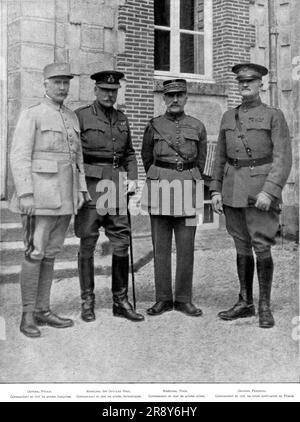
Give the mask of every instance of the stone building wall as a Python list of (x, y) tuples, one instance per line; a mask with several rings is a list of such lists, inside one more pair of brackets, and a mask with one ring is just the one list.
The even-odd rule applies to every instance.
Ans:
[[(93, 83), (90, 77), (91, 73), (106, 69), (113, 69), (116, 65), (116, 58), (124, 49), (124, 41), (123, 31), (118, 28), (118, 8), (126, 2), (122, 0), (7, 0), (8, 8), (7, 30), (8, 38), (8, 144), (9, 147), (15, 127), (21, 109), (38, 102), (44, 95), (42, 70), (45, 65), (54, 61), (68, 61), (71, 65), (71, 70), (75, 75), (71, 82), (70, 93), (65, 103), (73, 109), (90, 102), (94, 99), (93, 88)], [(9, 173), (7, 184), (10, 192), (12, 181)], [(121, 90), (119, 101), (125, 100)]]
[[(256, 43), (251, 49), (251, 61), (263, 64), (270, 70), (270, 74), (264, 77), (264, 91), (262, 97), (264, 102), (273, 106), (278, 107), (284, 112), (290, 131), (293, 156), (293, 167), (286, 185), (283, 191), (283, 212), (281, 216), (281, 223), (285, 232), (296, 235), (299, 229), (299, 144), (300, 140), (299, 127), (299, 115), (300, 111), (299, 102), (299, 89), (300, 71), (298, 79), (294, 77), (293, 64), (300, 63), (300, 12), (298, 0), (274, 0), (274, 18), (272, 23), (269, 16), (270, 12), (268, 0), (250, 1), (250, 21), (256, 30)], [(270, 53), (270, 38), (272, 36), (276, 47)], [(274, 84), (274, 96), (270, 95), (269, 85)], [(270, 69), (270, 60), (276, 64), (274, 69)]]
[(223, 84), (228, 88), (228, 106), (232, 107), (236, 105), (240, 102), (235, 78), (231, 71), (232, 65), (236, 63), (250, 61), (250, 48), (255, 45), (255, 27), (250, 21), (249, 4), (249, 0), (241, 0), (237, 1), (231, 0), (213, 0), (213, 71), (214, 78), (218, 83)]

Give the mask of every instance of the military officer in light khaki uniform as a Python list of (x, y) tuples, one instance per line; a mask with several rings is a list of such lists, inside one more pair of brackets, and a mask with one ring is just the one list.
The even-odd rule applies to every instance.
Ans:
[[(136, 188), (137, 170), (137, 164), (134, 149), (132, 143), (128, 120), (124, 114), (113, 107), (116, 101), (119, 87), (121, 86), (119, 82), (125, 75), (121, 72), (111, 70), (94, 73), (90, 78), (95, 81), (95, 92), (96, 100), (90, 105), (79, 108), (76, 112), (80, 123), (82, 144), (87, 185), (91, 200), (85, 204), (76, 217), (75, 222), (75, 233), (80, 239), (80, 248), (78, 256), (78, 265), (82, 303), (81, 316), (85, 322), (90, 322), (95, 320), (94, 304), (95, 300), (94, 287), (94, 257), (95, 249), (99, 236), (99, 228), (103, 226), (112, 246), (112, 277), (113, 315), (133, 321), (143, 321), (145, 317), (135, 311), (128, 299), (128, 284), (129, 262), (128, 250), (129, 244), (130, 228), (127, 213), (127, 194), (133, 194)], [(101, 198), (105, 195), (105, 185), (110, 192), (107, 205)]]
[(230, 320), (255, 315), (252, 292), (254, 268), (253, 248), (257, 258), (257, 271), (259, 286), (259, 325), (263, 328), (271, 328), (274, 324), (274, 319), (270, 309), (271, 288), (273, 275), (273, 263), (271, 250), (279, 225), (279, 204), (282, 200), (281, 194), (290, 172), (292, 160), (288, 126), (281, 110), (262, 104), (259, 94), (262, 83), (262, 77), (269, 72), (265, 67), (251, 63), (237, 64), (231, 69), (236, 75), (242, 97), (242, 104), (236, 108), (228, 110), (223, 116), (221, 124), (211, 185), (212, 205), (215, 212), (225, 214), (227, 230), (234, 240), (237, 253), (237, 269), (240, 285), (239, 300), (230, 310), (219, 312), (219, 317), (224, 320)]
[[(146, 311), (152, 317), (174, 309), (187, 315), (197, 317), (203, 312), (192, 303), (192, 288), (195, 232), (196, 232), (195, 216), (203, 204), (201, 200), (203, 185), (202, 175), (206, 158), (206, 130), (202, 122), (195, 118), (185, 114), (184, 109), (187, 99), (187, 84), (184, 79), (164, 80), (163, 87), (164, 101), (167, 109), (165, 114), (151, 120), (145, 130), (142, 148), (142, 158), (147, 177), (145, 187), (142, 196), (142, 205), (147, 208), (150, 214), (154, 256), (154, 264), (156, 303)], [(177, 261), (175, 283), (175, 291), (173, 296), (171, 266), (171, 249), (173, 232), (175, 236), (177, 253), (176, 257)], [(170, 188), (169, 192), (163, 189), (163, 185)]]
[(24, 233), (25, 255), (21, 270), (20, 278), (23, 313), (20, 329), (22, 333), (29, 337), (38, 337), (42, 334), (36, 325), (47, 325), (59, 328), (69, 327), (73, 325), (73, 320), (59, 317), (50, 310), (50, 292), (53, 274), (54, 259), (61, 249), (72, 214), (76, 214), (78, 209), (83, 205), (87, 191), (84, 172), (78, 120), (74, 112), (64, 106), (63, 102), (69, 91), (70, 81), (73, 77), (70, 72), (69, 65), (65, 63), (48, 64), (44, 69), (44, 75), (45, 97), (40, 103), (29, 108), (21, 113), (13, 138), (10, 159), (12, 173), (15, 185), (15, 193), (11, 202), (11, 209), (21, 214)]

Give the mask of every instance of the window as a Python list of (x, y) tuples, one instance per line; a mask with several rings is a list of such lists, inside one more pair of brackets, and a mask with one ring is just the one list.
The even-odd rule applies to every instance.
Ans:
[(160, 77), (179, 76), (191, 79), (212, 79), (212, 0), (154, 0), (155, 28), (155, 74)]

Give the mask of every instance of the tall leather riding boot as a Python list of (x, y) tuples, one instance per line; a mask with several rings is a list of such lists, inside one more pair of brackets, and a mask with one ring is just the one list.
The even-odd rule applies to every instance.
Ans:
[(253, 305), (253, 288), (254, 266), (254, 260), (253, 255), (241, 255), (237, 254), (237, 268), (238, 276), (240, 284), (240, 292), (239, 297), (249, 305)]
[(132, 321), (140, 321), (144, 320), (143, 315), (136, 313), (132, 306), (128, 300), (128, 284), (129, 262), (129, 256), (122, 256), (112, 255), (112, 282), (113, 304), (113, 315), (121, 317), (128, 319)]
[(79, 252), (78, 257), (78, 267), (81, 295), (82, 302), (81, 309), (81, 318), (86, 322), (90, 322), (95, 320), (94, 305), (95, 301), (94, 288), (94, 257), (86, 258), (81, 257)]
[(53, 277), (54, 269), (54, 258), (44, 258), (41, 262), (41, 266), (39, 280), (37, 296), (36, 304), (35, 309), (37, 311), (45, 311), (50, 309), (50, 295)]
[(264, 259), (257, 259), (257, 272), (259, 284), (259, 326), (262, 328), (270, 328), (274, 326), (275, 322), (272, 314), (270, 308), (270, 304), (271, 290), (273, 275), (273, 263), (272, 256)]
[(232, 320), (240, 318), (249, 317), (255, 315), (255, 309), (253, 303), (253, 287), (254, 265), (254, 259), (252, 255), (241, 255), (237, 254), (237, 269), (240, 285), (240, 290), (239, 297), (238, 301), (233, 307), (226, 311), (221, 311), (218, 315), (221, 319), (226, 320)]
[(23, 312), (20, 326), (20, 330), (25, 336), (30, 337), (39, 337), (41, 334), (36, 324), (33, 313), (35, 308), (37, 296), (41, 264), (41, 261), (36, 261), (29, 258), (25, 258), (22, 264), (20, 276), (20, 282)]

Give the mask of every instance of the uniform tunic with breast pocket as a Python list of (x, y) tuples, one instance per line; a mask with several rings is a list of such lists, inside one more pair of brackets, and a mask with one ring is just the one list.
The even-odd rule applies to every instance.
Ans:
[(246, 137), (247, 143), (251, 150), (253, 160), (270, 156), (272, 162), (256, 166), (236, 167), (228, 163), (227, 158), (236, 159), (249, 159), (245, 146), (241, 138), (236, 122), (234, 109), (227, 110), (222, 118), (210, 190), (221, 192), (224, 204), (233, 207), (248, 207), (249, 196), (254, 197), (261, 191), (268, 193), (278, 202), (282, 202), (282, 191), (290, 172), (292, 162), (291, 149), (288, 126), (282, 112), (278, 109), (265, 105), (259, 100), (252, 108), (242, 104), (239, 108), (239, 118), (242, 130)]
[[(166, 114), (153, 119), (146, 128), (144, 134), (142, 150), (142, 157), (146, 174), (146, 183), (142, 193), (141, 203), (143, 208), (153, 214), (159, 215), (184, 216), (194, 216), (198, 211), (203, 210), (203, 185), (202, 174), (205, 164), (207, 140), (206, 131), (202, 122), (197, 119), (183, 113), (181, 116), (173, 117), (167, 113)], [(155, 164), (156, 159), (179, 166), (176, 168), (163, 168)], [(182, 170), (180, 167), (180, 163), (194, 163), (193, 168)], [(171, 143), (180, 153), (177, 152), (167, 143)]]
[(36, 215), (64, 215), (77, 213), (77, 207), (78, 191), (87, 191), (84, 173), (82, 151), (80, 137), (79, 123), (75, 113), (63, 105), (61, 106), (46, 98), (39, 104), (31, 107), (21, 113), (13, 138), (10, 159), (12, 172), (16, 189), (11, 202), (11, 210), (19, 213), (19, 198), (33, 193)]

